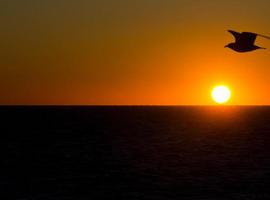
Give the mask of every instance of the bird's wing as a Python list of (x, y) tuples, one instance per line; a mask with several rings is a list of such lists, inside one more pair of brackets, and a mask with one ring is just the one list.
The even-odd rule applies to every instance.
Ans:
[(270, 37), (268, 36), (263, 35), (259, 34), (257, 35), (267, 39), (270, 39)]
[(241, 39), (240, 43), (241, 42), (252, 45), (255, 43), (256, 38), (258, 34), (249, 32), (242, 32), (241, 35)]
[(238, 40), (240, 40), (241, 35), (242, 34), (232, 30), (228, 30), (228, 32), (230, 32), (235, 38), (236, 43)]

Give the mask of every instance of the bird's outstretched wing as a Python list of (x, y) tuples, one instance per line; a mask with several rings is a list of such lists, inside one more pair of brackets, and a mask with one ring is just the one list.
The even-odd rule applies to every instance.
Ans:
[(242, 34), (232, 30), (228, 30), (228, 32), (232, 34), (235, 38), (235, 40), (236, 42), (240, 40), (241, 35)]
[(247, 44), (252, 45), (255, 43), (256, 38), (258, 34), (249, 32), (242, 32), (241, 35), (240, 39), (241, 38), (239, 42), (243, 42)]
[(258, 36), (268, 39), (270, 39), (270, 37), (268, 36), (263, 35), (259, 34), (258, 35)]
[(258, 34), (249, 32), (244, 32), (240, 33), (232, 30), (228, 30), (228, 32), (230, 32), (235, 38), (235, 42), (241, 44), (249, 45), (253, 45), (255, 42), (256, 38)]

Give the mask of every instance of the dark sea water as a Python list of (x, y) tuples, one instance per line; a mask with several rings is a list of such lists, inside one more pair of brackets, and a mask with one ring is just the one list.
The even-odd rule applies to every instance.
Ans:
[(1, 199), (28, 200), (93, 200), (97, 199), (150, 200), (213, 200), (242, 199), (247, 200), (270, 199), (270, 107), (1, 107), (1, 133), (0, 144), (1, 150), (0, 195)]

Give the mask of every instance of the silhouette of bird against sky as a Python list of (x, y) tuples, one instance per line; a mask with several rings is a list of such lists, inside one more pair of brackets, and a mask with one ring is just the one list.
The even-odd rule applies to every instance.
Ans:
[(235, 37), (235, 42), (227, 45), (224, 47), (227, 47), (237, 52), (242, 52), (240, 53), (247, 52), (259, 49), (267, 49), (262, 47), (257, 46), (254, 44), (257, 37), (258, 36), (263, 37), (269, 39), (270, 39), (270, 37), (262, 35), (256, 33), (246, 32), (239, 33), (231, 30), (227, 30)]

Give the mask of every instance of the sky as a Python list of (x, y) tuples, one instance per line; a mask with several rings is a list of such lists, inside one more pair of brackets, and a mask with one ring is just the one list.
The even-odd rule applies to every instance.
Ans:
[(270, 40), (259, 38), (255, 43), (269, 49), (240, 54), (223, 47), (234, 40), (227, 30), (246, 31), (255, 32), (270, 36), (269, 0), (138, 0), (134, 1), (118, 0), (18, 0), (0, 0), (0, 104), (5, 105), (208, 105), (214, 104), (210, 94), (213, 87), (219, 84), (226, 84), (232, 89), (232, 97), (229, 104), (236, 105), (270, 105), (269, 81), (270, 73)]

